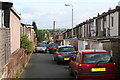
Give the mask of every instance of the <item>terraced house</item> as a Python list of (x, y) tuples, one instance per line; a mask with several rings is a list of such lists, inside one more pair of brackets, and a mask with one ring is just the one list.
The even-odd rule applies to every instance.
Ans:
[[(0, 79), (5, 78), (16, 78), (17, 74), (19, 70), (20, 69), (25, 66), (26, 63), (29, 57), (29, 55), (27, 59), (26, 57), (25, 50), (22, 48), (20, 48), (20, 35), (23, 34), (21, 29), (20, 31), (20, 28), (24, 25), (21, 25), (21, 17), (19, 13), (14, 9), (13, 4), (14, 3), (8, 2), (0, 2)], [(29, 39), (33, 42), (35, 42), (36, 38), (35, 37), (35, 33), (33, 29), (31, 28), (25, 28), (28, 30), (23, 33), (27, 33), (29, 35)], [(35, 43), (34, 44), (35, 46)]]
[(118, 57), (120, 57), (120, 53), (119, 55), (120, 49), (120, 7), (119, 5), (114, 8), (116, 9), (110, 9), (106, 12), (104, 12), (101, 14), (97, 13), (99, 14), (97, 16), (92, 18), (93, 19), (89, 19), (79, 24), (75, 27), (73, 28), (74, 34), (74, 36), (72, 36), (70, 32), (73, 30), (71, 29), (67, 30), (64, 34), (64, 44), (72, 44), (71, 41), (73, 42), (75, 41), (79, 43), (77, 44), (78, 50), (89, 49), (104, 49), (110, 51), (113, 56), (114, 56), (115, 60), (118, 64), (117, 66), (119, 70), (120, 68), (119, 69), (120, 64), (119, 61), (120, 61)]

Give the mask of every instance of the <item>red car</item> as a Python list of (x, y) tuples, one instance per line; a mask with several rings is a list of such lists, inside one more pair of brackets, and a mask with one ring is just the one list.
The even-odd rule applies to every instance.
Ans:
[(104, 50), (83, 50), (79, 52), (78, 52), (75, 57), (72, 57), (70, 62), (69, 69), (70, 73), (75, 75), (75, 77), (81, 79), (81, 80), (83, 79), (87, 80), (85, 79), (90, 80), (107, 80), (114, 79), (116, 78), (115, 69), (115, 63), (112, 58), (110, 54), (106, 51)]

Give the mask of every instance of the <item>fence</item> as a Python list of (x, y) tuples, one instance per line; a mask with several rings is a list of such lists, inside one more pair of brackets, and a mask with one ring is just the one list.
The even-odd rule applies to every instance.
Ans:
[(10, 54), (11, 54), (10, 51), (11, 53), (10, 48), (10, 29), (8, 28), (0, 28), (0, 76), (3, 74), (2, 71), (3, 64), (4, 66), (7, 62), (8, 60), (9, 62)]

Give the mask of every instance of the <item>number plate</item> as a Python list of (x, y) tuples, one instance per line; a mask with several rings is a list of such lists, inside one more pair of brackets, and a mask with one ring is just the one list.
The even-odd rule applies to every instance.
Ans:
[(101, 71), (106, 71), (106, 68), (92, 68), (91, 70), (92, 72)]
[(71, 58), (64, 58), (64, 60), (69, 60)]

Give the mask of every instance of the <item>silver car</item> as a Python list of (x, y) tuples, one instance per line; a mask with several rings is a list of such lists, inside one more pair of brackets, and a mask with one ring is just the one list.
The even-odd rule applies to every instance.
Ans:
[(54, 54), (53, 57), (54, 57), (54, 61), (58, 64), (60, 62), (64, 62), (62, 61), (66, 62), (69, 62), (71, 57), (75, 54), (76, 54), (76, 52), (73, 46), (71, 45), (65, 45), (63, 46), (59, 46), (57, 50)]
[(35, 47), (36, 52), (47, 52), (47, 46), (45, 44), (39, 43), (36, 47), (36, 49)]

